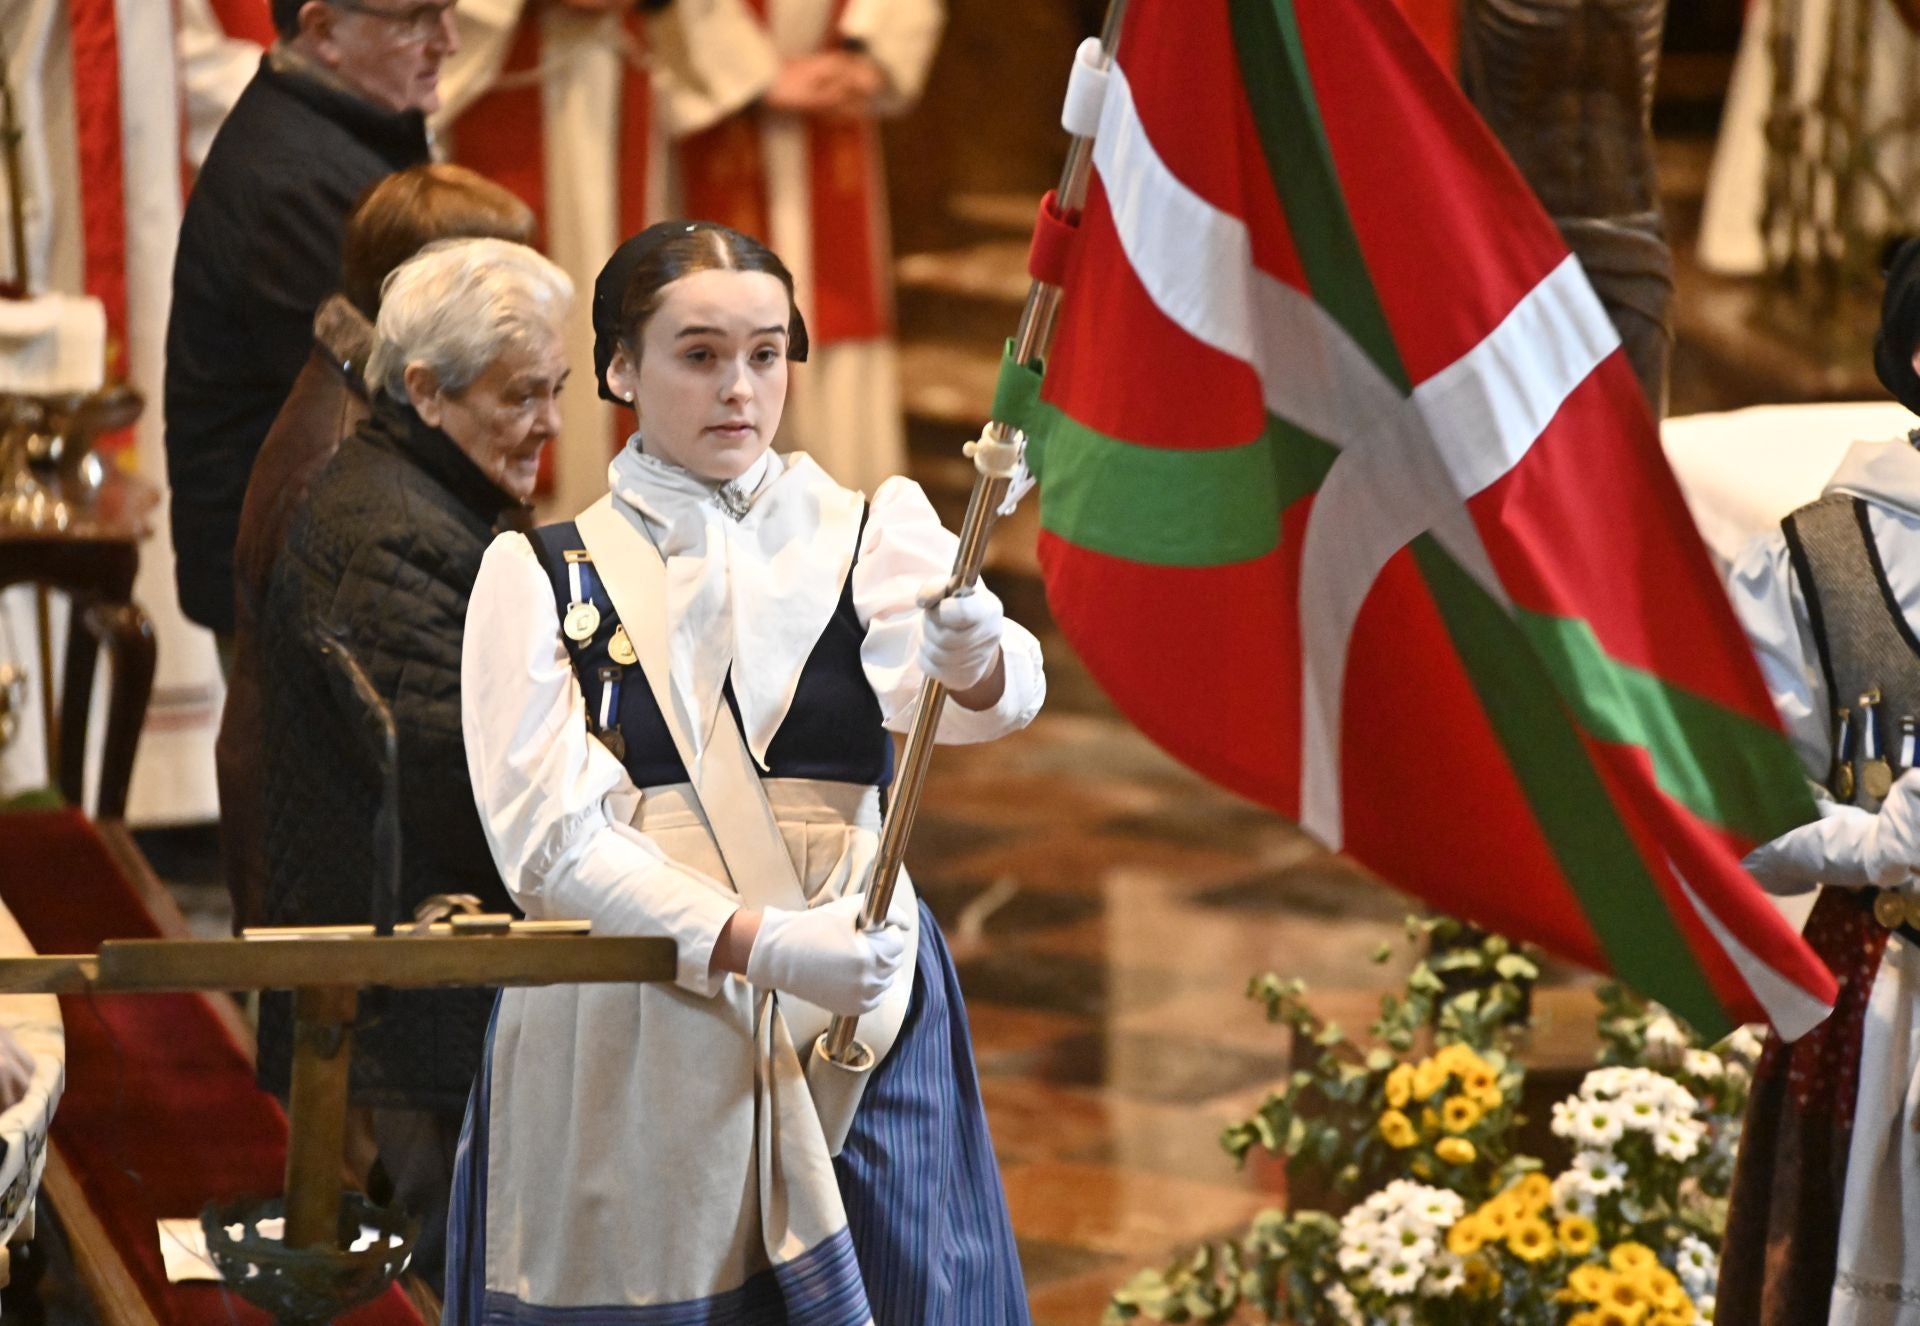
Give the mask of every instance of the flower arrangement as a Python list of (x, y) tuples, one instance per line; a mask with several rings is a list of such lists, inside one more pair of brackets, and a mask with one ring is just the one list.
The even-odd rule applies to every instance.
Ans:
[[(1105, 1319), (1213, 1323), (1261, 1320), (1299, 1326), (1462, 1326), (1499, 1320), (1517, 1326), (1683, 1326), (1712, 1321), (1725, 1202), (1757, 1039), (1741, 1031), (1718, 1051), (1707, 1049), (1672, 1016), (1615, 985), (1602, 989), (1601, 1064), (1551, 1110), (1551, 1132), (1569, 1158), (1556, 1166), (1516, 1151), (1525, 1075), (1515, 1054), (1536, 962), (1508, 942), (1443, 919), (1409, 921), (1409, 938), (1433, 941), (1433, 955), (1413, 966), (1405, 993), (1385, 998), (1366, 1049), (1314, 1016), (1298, 983), (1260, 976), (1249, 991), (1309, 1054), (1251, 1118), (1226, 1130), (1222, 1146), (1243, 1163), (1257, 1148), (1283, 1156), (1295, 1209), (1263, 1211), (1241, 1237), (1206, 1248), (1169, 1267), (1140, 1272), (1112, 1297)], [(1303, 1209), (1302, 1193), (1317, 1197), (1327, 1209)]]

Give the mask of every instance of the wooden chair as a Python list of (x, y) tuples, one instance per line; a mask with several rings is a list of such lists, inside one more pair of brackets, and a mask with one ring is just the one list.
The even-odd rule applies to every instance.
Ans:
[(83, 806), (86, 745), (94, 679), (102, 649), (108, 654), (111, 673), (100, 779), (93, 811), (96, 818), (113, 822), (123, 818), (137, 741), (150, 696), (155, 666), (155, 643), (150, 621), (131, 596), (139, 552), (133, 535), (0, 534), (0, 591), (21, 583), (69, 594), (71, 604), (56, 720), (48, 745), (52, 780), (70, 806)]

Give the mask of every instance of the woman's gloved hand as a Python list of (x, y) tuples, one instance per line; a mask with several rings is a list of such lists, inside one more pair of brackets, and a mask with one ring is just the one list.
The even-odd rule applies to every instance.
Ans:
[(1770, 893), (1785, 894), (1804, 892), (1818, 883), (1839, 887), (1890, 887), (1904, 883), (1920, 870), (1920, 769), (1904, 773), (1894, 784), (1877, 814), (1858, 807), (1822, 802), (1822, 818), (1792, 830), (1752, 851), (1744, 862), (1747, 869)]
[(752, 984), (789, 993), (841, 1016), (862, 1016), (876, 1009), (905, 958), (905, 930), (892, 924), (868, 933), (859, 928), (862, 898), (855, 893), (801, 912), (770, 907), (762, 910), (759, 931), (747, 961), (746, 977)]
[(983, 583), (977, 583), (969, 595), (942, 598), (947, 581), (937, 580), (924, 585), (918, 600), (925, 606), (919, 661), (922, 671), (957, 693), (970, 690), (989, 677), (999, 657), (1004, 618), (1001, 602)]

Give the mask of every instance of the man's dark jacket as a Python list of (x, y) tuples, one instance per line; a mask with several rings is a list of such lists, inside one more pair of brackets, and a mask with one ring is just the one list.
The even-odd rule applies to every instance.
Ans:
[(223, 634), (234, 630), (233, 547), (252, 461), (311, 348), (314, 311), (339, 286), (344, 221), (366, 191), (386, 175), (429, 160), (424, 120), (417, 111), (393, 112), (295, 70), (277, 68), (270, 53), (220, 129), (186, 205), (176, 260), (166, 356), (165, 425), (177, 585), (186, 616)]
[[(258, 630), (265, 670), (265, 833), (269, 875), (266, 906), (271, 925), (371, 922), (376, 865), (373, 827), (382, 789), (379, 757), (356, 705), (340, 696), (315, 645), (316, 631), (330, 631), (347, 646), (391, 709), (398, 737), (403, 918), (432, 893), (474, 893), (493, 911), (512, 910), (484, 839), (466, 764), (460, 714), (460, 662), (465, 614), (481, 558), (496, 528), (525, 527), (525, 508), (494, 485), (445, 434), (424, 424), (410, 407), (377, 393), (373, 413), (315, 480), (274, 566)], [(361, 1105), (459, 1111), (480, 1062), (493, 991), (385, 991), (363, 1003), (353, 1065), (353, 1099)], [(286, 998), (262, 1001), (261, 1081), (278, 1092), (287, 1086), (289, 1038)]]

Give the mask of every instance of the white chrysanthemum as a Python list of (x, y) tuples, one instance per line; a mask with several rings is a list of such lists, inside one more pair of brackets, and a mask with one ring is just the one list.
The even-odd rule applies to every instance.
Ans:
[(1715, 1322), (1716, 1312), (1716, 1296), (1711, 1293), (1695, 1300), (1696, 1313), (1700, 1321), (1710, 1323)]
[(1653, 1019), (1648, 1025), (1645, 1032), (1645, 1044), (1650, 1052), (1678, 1054), (1688, 1048), (1688, 1038), (1675, 1021), (1668, 1015), (1662, 1014)]
[(1388, 1326), (1418, 1326), (1413, 1307), (1405, 1304), (1392, 1306), (1387, 1319)]
[(1681, 1119), (1666, 1124), (1653, 1137), (1653, 1143), (1657, 1153), (1666, 1158), (1678, 1162), (1685, 1162), (1693, 1158), (1699, 1152), (1706, 1130), (1703, 1125), (1688, 1119)]
[(1583, 1150), (1609, 1150), (1625, 1133), (1625, 1111), (1617, 1102), (1609, 1100), (1582, 1101), (1574, 1120), (1573, 1139)]
[(1368, 1274), (1368, 1284), (1377, 1291), (1391, 1297), (1413, 1293), (1426, 1271), (1425, 1263), (1409, 1258), (1401, 1258), (1378, 1263)]
[(1343, 1272), (1351, 1274), (1367, 1271), (1373, 1266), (1376, 1255), (1372, 1243), (1349, 1243), (1343, 1240), (1337, 1251), (1336, 1257), (1337, 1263)]
[[(1668, 1112), (1663, 1103), (1650, 1092), (1634, 1091), (1622, 1097), (1611, 1105), (1624, 1130), (1655, 1135), (1668, 1124)], [(1597, 1107), (1589, 1105), (1583, 1110), (1583, 1114)]]
[(1465, 1283), (1464, 1259), (1444, 1251), (1437, 1256), (1420, 1284), (1420, 1295), (1432, 1298), (1452, 1297)]
[(1551, 1108), (1551, 1131), (1557, 1136), (1570, 1139), (1574, 1134), (1577, 1118), (1582, 1102), (1578, 1097), (1571, 1097), (1555, 1103)]
[(1763, 1050), (1763, 1043), (1761, 1039), (1750, 1026), (1742, 1026), (1734, 1031), (1725, 1041), (1725, 1052), (1751, 1062), (1757, 1059)]
[(1377, 1264), (1405, 1261), (1417, 1263), (1424, 1269), (1436, 1253), (1439, 1244), (1433, 1239), (1419, 1234), (1409, 1229), (1401, 1229), (1395, 1232), (1386, 1233), (1374, 1246)]
[(1404, 1216), (1415, 1222), (1424, 1232), (1433, 1233), (1448, 1228), (1460, 1218), (1465, 1208), (1464, 1198), (1448, 1189), (1427, 1188), (1410, 1198), (1402, 1209)]
[(1712, 1296), (1717, 1284), (1719, 1269), (1717, 1254), (1711, 1246), (1695, 1236), (1687, 1235), (1680, 1240), (1676, 1255), (1676, 1272), (1686, 1293), (1696, 1301)]
[(1619, 1191), (1623, 1188), (1627, 1174), (1627, 1164), (1606, 1150), (1584, 1150), (1576, 1156), (1572, 1172), (1578, 1173), (1583, 1189), (1596, 1197)]
[(1568, 1170), (1555, 1178), (1552, 1185), (1552, 1203), (1556, 1216), (1563, 1217), (1577, 1215), (1591, 1219), (1597, 1214), (1597, 1196), (1589, 1187), (1585, 1176), (1578, 1168)]
[(1688, 1050), (1683, 1056), (1682, 1067), (1689, 1076), (1705, 1081), (1714, 1081), (1719, 1079), (1725, 1074), (1725, 1064), (1717, 1054), (1703, 1050)]
[(1364, 1317), (1353, 1293), (1344, 1285), (1335, 1283), (1326, 1290), (1327, 1299), (1346, 1326), (1364, 1326)]

